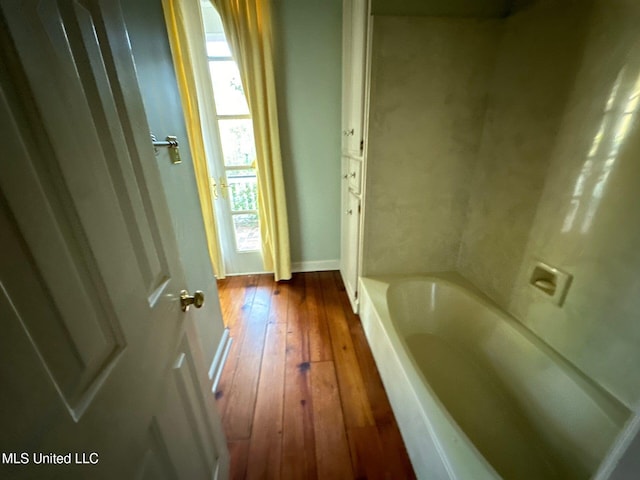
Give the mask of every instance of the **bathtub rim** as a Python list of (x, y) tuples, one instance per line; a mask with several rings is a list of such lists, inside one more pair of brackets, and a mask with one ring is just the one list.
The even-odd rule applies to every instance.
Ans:
[[(500, 479), (501, 477), (493, 467), (479, 451), (452, 417), (430, 386), (409, 352), (405, 341), (399, 334), (391, 318), (387, 302), (387, 293), (390, 285), (399, 281), (424, 280), (430, 278), (443, 282), (466, 287), (466, 281), (454, 272), (440, 272), (421, 275), (396, 275), (361, 277), (360, 281), (361, 301), (366, 301), (365, 296), (369, 298), (378, 321), (382, 324), (383, 334), (392, 345), (399, 345), (403, 347), (399, 349), (393, 348), (392, 353), (401, 366), (411, 365), (411, 368), (402, 368), (402, 373), (411, 387), (411, 395), (420, 406), (420, 416), (423, 420), (450, 479)], [(434, 410), (432, 405), (445, 421), (438, 428), (434, 426), (435, 419), (430, 419), (427, 412)], [(419, 463), (419, 458), (411, 458), (412, 463)], [(401, 432), (406, 445), (408, 442), (401, 428)], [(470, 290), (478, 292), (476, 288), (469, 284)], [(389, 389), (383, 377), (384, 389)], [(407, 448), (411, 457), (411, 448)], [(384, 328), (387, 324), (392, 328)], [(429, 405), (430, 400), (433, 404)]]
[[(519, 333), (539, 348), (557, 364), (569, 373), (572, 379), (584, 390), (591, 393), (590, 397), (613, 418), (618, 417), (618, 423), (625, 423), (630, 416), (632, 412), (622, 401), (618, 399), (603, 386), (598, 384), (577, 366), (546, 342), (545, 338), (537, 335), (525, 324), (503, 309), (493, 300), (467, 279), (457, 272), (451, 271), (433, 272), (421, 274), (396, 274), (377, 276), (361, 277), (361, 280), (372, 280), (388, 284), (385, 290), (385, 312), (391, 322), (391, 317), (386, 299), (386, 294), (390, 285), (414, 281), (435, 281), (463, 291), (463, 294), (470, 296), (498, 315)], [(394, 330), (397, 336), (397, 330), (394, 325)], [(406, 347), (406, 342), (400, 339)]]

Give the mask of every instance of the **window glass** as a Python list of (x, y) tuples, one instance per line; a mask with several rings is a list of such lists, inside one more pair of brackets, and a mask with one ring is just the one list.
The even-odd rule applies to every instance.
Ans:
[(260, 249), (260, 236), (258, 218), (256, 214), (240, 214), (233, 216), (234, 228), (236, 243), (238, 251), (252, 251)]
[(215, 104), (218, 115), (249, 115), (249, 109), (243, 89), (241, 79), (236, 63), (231, 60), (227, 61), (210, 61), (209, 65), (213, 87)]
[(257, 210), (257, 180), (255, 170), (251, 169), (243, 169), (241, 170), (231, 170), (227, 171), (227, 177), (229, 188), (232, 211), (246, 211)]
[(210, 33), (206, 35), (206, 43), (207, 55), (210, 57), (231, 57), (231, 52), (228, 44), (223, 33)]
[(219, 129), (225, 166), (229, 167), (238, 166), (251, 166), (255, 160), (256, 156), (252, 124), (251, 119), (219, 119)]

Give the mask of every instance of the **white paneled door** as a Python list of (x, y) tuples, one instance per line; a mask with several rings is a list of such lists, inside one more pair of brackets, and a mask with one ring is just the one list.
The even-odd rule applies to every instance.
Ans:
[(191, 326), (190, 312), (181, 310), (180, 293), (185, 284), (141, 100), (126, 31), (118, 3), (112, 0), (0, 0), (0, 478), (79, 478), (208, 479), (227, 476), (228, 455), (212, 399), (202, 393), (203, 366)]

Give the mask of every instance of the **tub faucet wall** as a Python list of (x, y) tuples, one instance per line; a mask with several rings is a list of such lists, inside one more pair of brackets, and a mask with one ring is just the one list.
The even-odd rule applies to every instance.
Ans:
[[(640, 377), (634, 367), (640, 363), (640, 323), (636, 320), (640, 309), (640, 217), (633, 207), (640, 203), (640, 120), (640, 66), (637, 53), (640, 48), (640, 4), (632, 0), (541, 0), (492, 25), (472, 20), (433, 18), (375, 18), (367, 190), (364, 233), (364, 271), (365, 275), (457, 270), (627, 407), (640, 412)], [(573, 275), (572, 284), (562, 307), (556, 306), (529, 284), (533, 267), (538, 259)]]

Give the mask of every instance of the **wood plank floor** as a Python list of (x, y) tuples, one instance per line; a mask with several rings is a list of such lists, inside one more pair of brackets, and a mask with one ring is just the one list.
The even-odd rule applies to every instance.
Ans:
[(216, 392), (216, 396), (231, 454), (231, 479), (411, 479), (415, 477), (401, 437), (358, 316), (353, 314), (338, 271), (295, 274), (291, 281), (275, 283), (272, 275), (254, 275), (230, 278), (217, 282), (224, 319), (234, 340)]

